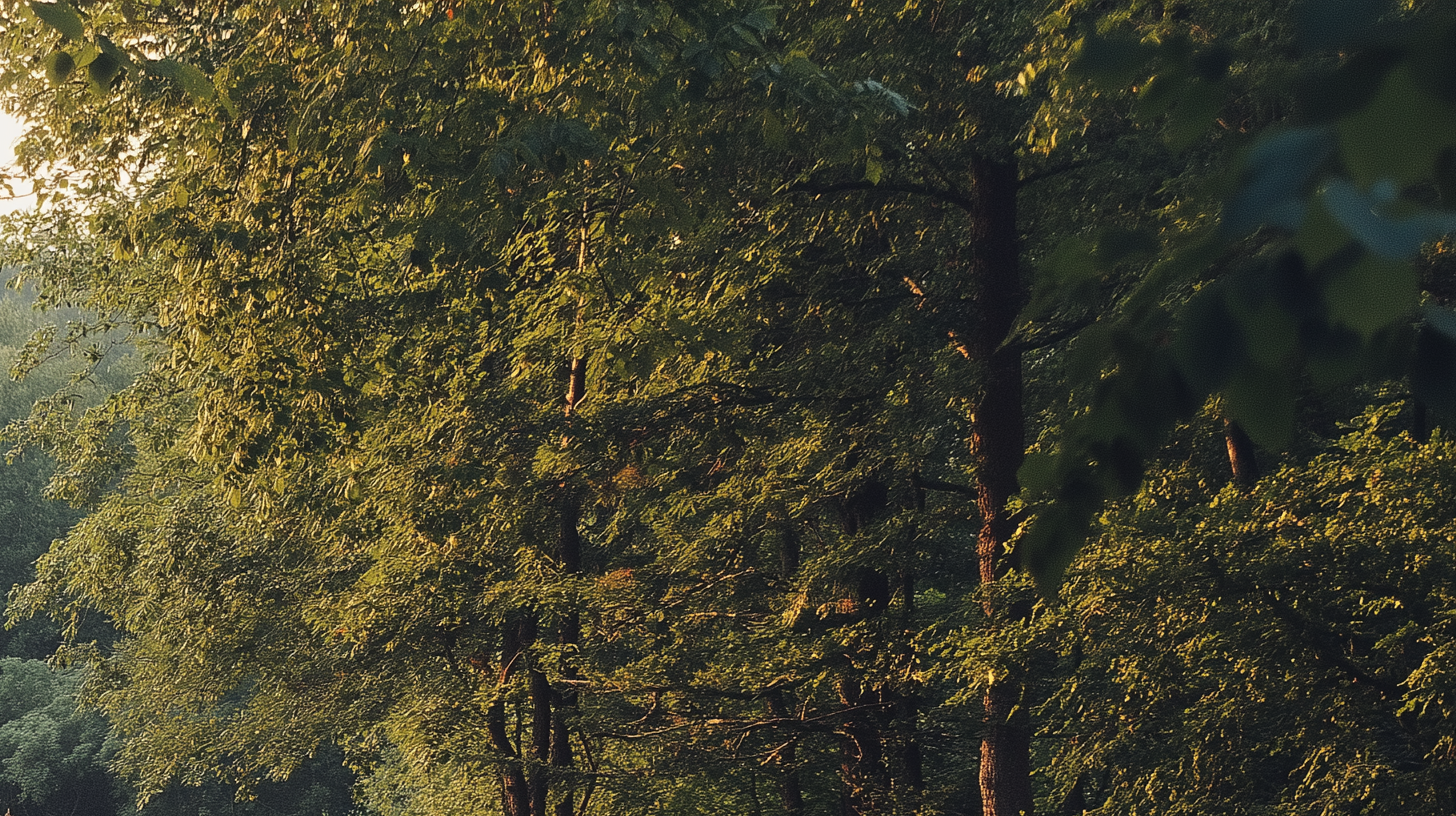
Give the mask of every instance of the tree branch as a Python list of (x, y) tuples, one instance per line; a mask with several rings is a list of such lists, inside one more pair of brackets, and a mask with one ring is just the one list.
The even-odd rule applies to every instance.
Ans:
[(912, 476), (912, 483), (915, 488), (919, 489), (953, 493), (971, 496), (977, 496), (975, 489), (971, 487), (924, 477), (915, 472)]
[(1022, 188), (1073, 170), (1087, 166), (1095, 162), (1090, 159), (1074, 160), (1068, 163), (1029, 174), (1018, 180), (1018, 187)]
[(1074, 336), (1097, 321), (1097, 316), (1089, 315), (1067, 324), (1057, 329), (1046, 332), (1033, 337), (1025, 337), (1014, 335), (1005, 343), (1005, 347), (1013, 349), (1019, 353), (1024, 353), (1050, 347)]
[(1293, 629), (1296, 636), (1317, 658), (1332, 664), (1345, 672), (1352, 681), (1373, 687), (1389, 699), (1397, 699), (1401, 696), (1398, 684), (1388, 679), (1372, 675), (1343, 653), (1338, 643), (1338, 635), (1297, 612), (1294, 608), (1280, 599), (1271, 590), (1264, 590), (1259, 597), (1276, 615)]
[(859, 181), (822, 185), (803, 182), (789, 186), (785, 191), (792, 193), (806, 193), (816, 195), (826, 195), (850, 192), (866, 192), (875, 191), (919, 195), (946, 202), (970, 211), (972, 204), (970, 198), (953, 190), (938, 188), (923, 184), (887, 182), (878, 184), (867, 181)]

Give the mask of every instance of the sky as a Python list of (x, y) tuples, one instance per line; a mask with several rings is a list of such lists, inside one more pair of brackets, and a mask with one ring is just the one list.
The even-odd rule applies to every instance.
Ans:
[[(13, 145), (22, 133), (22, 126), (18, 120), (0, 111), (0, 171), (11, 172), (14, 162)], [(28, 194), (29, 186), (14, 184), (17, 193), (28, 193), (15, 199), (9, 199), (0, 189), (0, 214), (7, 214), (31, 206), (34, 202), (34, 195)]]

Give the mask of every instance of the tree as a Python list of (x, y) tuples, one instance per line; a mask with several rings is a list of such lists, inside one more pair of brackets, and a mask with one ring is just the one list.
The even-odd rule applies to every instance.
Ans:
[[(128, 737), (120, 758), (148, 792), (213, 775), (245, 787), (288, 775), (321, 744), (338, 743), (371, 772), (365, 790), (381, 810), (470, 812), (491, 797), (511, 816), (668, 800), (685, 811), (731, 790), (746, 811), (771, 789), (790, 813), (832, 802), (846, 815), (957, 806), (976, 797), (990, 816), (1033, 810), (1030, 657), (1018, 637), (1033, 628), (1034, 590), (1013, 568), (1015, 551), (1063, 553), (1045, 535), (1016, 550), (1018, 482), (1076, 487), (1037, 523), (1065, 539), (1108, 492), (1106, 477), (1131, 437), (1134, 471), (1152, 435), (1093, 436), (1099, 414), (1073, 418), (1061, 459), (1023, 462), (1027, 387), (1055, 393), (1065, 358), (1053, 349), (1085, 323), (1086, 303), (1116, 301), (1163, 246), (1130, 228), (1186, 215), (1071, 216), (1024, 191), (1078, 187), (1103, 210), (1142, 210), (1146, 179), (1048, 158), (1093, 113), (1084, 159), (1141, 155), (1158, 134), (1131, 129), (1110, 102), (1061, 70), (1080, 37), (1084, 64), (1098, 68), (1088, 12), (1075, 3), (1042, 18), (1017, 5), (807, 6), (777, 10), (717, 3), (596, 6), (455, 3), (404, 10), (385, 3), (168, 5), (10, 5), (4, 47), (19, 58), (6, 78), (8, 98), (44, 100), (22, 154), (32, 172), (60, 167), (12, 251), (51, 299), (88, 306), (131, 331), (149, 363), (133, 387), (69, 422), (64, 411), (38, 412), (25, 431), (67, 462), (57, 491), (94, 509), (46, 558), (19, 611), (105, 612), (124, 636), (97, 664), (90, 689)], [(1152, 415), (1159, 428), (1190, 409), (1141, 306), (1168, 278), (1157, 272), (1118, 314), (1078, 344), (1094, 372), (1126, 336), (1150, 364), (1124, 366), (1100, 397), (1174, 393)], [(1176, 66), (1196, 65), (1168, 132), (1193, 158), (1156, 150), (1160, 167), (1187, 170), (1226, 148), (1197, 138), (1217, 112), (1205, 102), (1227, 62), (1217, 47), (1175, 37), (1190, 22), (1148, 7), (1135, 17)], [(930, 651), (916, 634), (927, 619), (981, 638), (980, 662), (918, 668), (958, 653)], [(976, 701), (979, 747), (929, 728), (957, 690)], [(1025, 255), (1045, 257), (1043, 278), (1028, 299)], [(725, 770), (680, 780), (706, 761)], [(1058, 237), (1093, 232), (1061, 253)]]
[[(1218, 229), (1179, 253), (1169, 253), (1116, 319), (1087, 334), (1088, 412), (1071, 424), (1058, 452), (1034, 459), (1022, 473), (1033, 499), (1045, 508), (1024, 544), (1029, 566), (1048, 592), (1080, 546), (1088, 524), (1105, 499), (1136, 490), (1146, 461), (1176, 421), (1193, 413), (1210, 394), (1221, 394), (1230, 416), (1259, 443), (1278, 450), (1290, 439), (1298, 377), (1306, 374), (1325, 389), (1366, 378), (1405, 377), (1431, 405), (1449, 406), (1448, 315), (1441, 309), (1425, 309), (1413, 330), (1421, 295), (1420, 273), (1411, 262), (1423, 243), (1455, 227), (1446, 205), (1449, 99), (1441, 78), (1450, 54), (1445, 37), (1452, 24), (1444, 8), (1419, 9), (1418, 25), (1378, 2), (1304, 5), (1295, 60), (1275, 50), (1260, 73), (1293, 90), (1291, 120), (1269, 129), (1244, 154), (1235, 191), (1227, 197)], [(1156, 111), (1175, 98), (1178, 106), (1195, 105), (1206, 92), (1209, 54), (1112, 38), (1088, 40), (1083, 67), (1115, 85), (1153, 74), (1142, 94)], [(1212, 265), (1219, 279), (1173, 310), (1163, 305), (1168, 289), (1200, 283)]]
[(115, 812), (117, 793), (105, 767), (116, 748), (103, 717), (93, 711), (78, 711), (73, 694), (81, 676), (77, 671), (57, 672), (41, 661), (4, 658), (0, 660), (0, 755), (0, 786), (8, 808), (18, 814), (107, 814)]
[(1442, 491), (1452, 452), (1440, 433), (1418, 444), (1405, 428), (1411, 412), (1397, 389), (1385, 387), (1355, 397), (1373, 403), (1332, 438), (1318, 438), (1308, 410), (1302, 411), (1301, 435), (1310, 440), (1249, 492), (1220, 483), (1211, 415), (1179, 434), (1137, 497), (1111, 510), (1098, 542), (1075, 565), (1066, 588), (1067, 612), (1053, 628), (1063, 628), (1066, 681), (1042, 714), (1065, 738), (1049, 764), (1061, 788), (1093, 807), (1111, 807), (1131, 813), (1285, 813), (1395, 807), (1436, 813), (1449, 805), (1448, 710), (1432, 703), (1449, 645), (1441, 610), (1451, 585)]

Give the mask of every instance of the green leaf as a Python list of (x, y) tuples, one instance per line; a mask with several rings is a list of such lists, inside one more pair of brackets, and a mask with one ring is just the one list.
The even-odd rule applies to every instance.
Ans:
[(1346, 60), (1332, 71), (1312, 73), (1300, 79), (1295, 90), (1302, 111), (1314, 122), (1330, 122), (1348, 115), (1367, 105), (1379, 90), (1387, 74), (1399, 61), (1399, 52), (1381, 49), (1358, 53)]
[(871, 156), (866, 158), (864, 175), (864, 179), (872, 184), (878, 184), (882, 177), (883, 173), (883, 166), (875, 157)]
[(1241, 368), (1247, 365), (1248, 355), (1237, 321), (1231, 313), (1223, 288), (1210, 287), (1193, 298), (1183, 310), (1182, 325), (1174, 342), (1173, 351), (1180, 372), (1190, 384), (1206, 392), (1217, 391)]
[(109, 54), (102, 52), (85, 67), (94, 91), (101, 94), (109, 92), (111, 86), (121, 69), (120, 62)]
[(1298, 324), (1295, 318), (1272, 302), (1266, 302), (1253, 309), (1237, 313), (1249, 355), (1251, 360), (1261, 366), (1269, 368), (1281, 367), (1292, 360), (1298, 348)]
[(762, 134), (766, 145), (772, 148), (785, 151), (789, 145), (786, 129), (783, 121), (776, 112), (770, 110), (765, 112), (762, 122)]
[(74, 59), (75, 67), (80, 68), (89, 66), (101, 52), (92, 42), (83, 42), (73, 55)]
[(780, 6), (765, 6), (750, 12), (742, 18), (742, 24), (754, 30), (761, 36), (774, 27), (775, 23), (775, 13), (779, 10)]
[(1282, 450), (1288, 446), (1292, 434), (1295, 414), (1295, 397), (1291, 377), (1283, 370), (1250, 366), (1243, 367), (1223, 390), (1226, 409), (1230, 418), (1238, 422), (1255, 442), (1272, 450)]
[(1055, 487), (1060, 472), (1059, 457), (1054, 454), (1039, 452), (1033, 452), (1026, 455), (1018, 472), (1018, 480), (1024, 491), (1031, 495), (1039, 495), (1047, 493)]
[(1133, 35), (1123, 34), (1104, 36), (1092, 34), (1083, 39), (1071, 66), (1072, 70), (1111, 90), (1120, 90), (1146, 76), (1150, 65), (1157, 52), (1156, 48), (1143, 42)]
[(46, 60), (46, 68), (48, 80), (54, 85), (58, 85), (64, 82), (75, 68), (75, 62), (69, 53), (60, 50), (50, 53)]
[(1360, 260), (1334, 278), (1325, 288), (1325, 298), (1333, 321), (1352, 328), (1368, 341), (1375, 333), (1397, 321), (1404, 321), (1416, 308), (1419, 296), (1419, 276), (1410, 264), (1382, 259), (1366, 252)]
[(1366, 189), (1379, 180), (1389, 178), (1401, 186), (1429, 178), (1434, 174), (1438, 157), (1445, 148), (1456, 145), (1456, 108), (1419, 89), (1409, 66), (1404, 64), (1390, 72), (1373, 100), (1361, 110), (1337, 123), (1341, 156), (1357, 185)]
[(1139, 89), (1133, 109), (1134, 115), (1140, 119), (1150, 118), (1167, 113), (1176, 102), (1186, 79), (1186, 74), (1176, 69), (1170, 69), (1148, 79)]
[(1159, 248), (1156, 234), (1149, 230), (1131, 230), (1119, 227), (1111, 227), (1104, 230), (1098, 235), (1094, 252), (1096, 260), (1106, 268), (1130, 258), (1148, 255), (1156, 252)]
[(1381, 14), (1387, 11), (1391, 4), (1386, 0), (1305, 0), (1298, 9), (1298, 19), (1300, 35), (1304, 46), (1311, 50), (1336, 49), (1365, 40)]
[(238, 109), (228, 90), (231, 83), (231, 74), (228, 66), (223, 66), (214, 73), (212, 81), (218, 100), (231, 118), (236, 118), (238, 114)]
[(1318, 203), (1313, 206), (1307, 207), (1303, 222), (1294, 238), (1295, 245), (1309, 268), (1314, 268), (1324, 263), (1345, 248), (1352, 246), (1353, 242), (1348, 233), (1331, 214), (1327, 208)]
[(1456, 314), (1444, 309), (1429, 306), (1425, 311), (1425, 321), (1420, 330), (1412, 363), (1410, 376), (1413, 392), (1430, 406), (1447, 417), (1456, 417)]
[(1264, 135), (1246, 154), (1240, 189), (1225, 205), (1223, 219), (1224, 228), (1234, 235), (1242, 235), (1266, 224), (1293, 230), (1306, 226), (1309, 188), (1312, 178), (1334, 149), (1335, 138), (1327, 127), (1306, 127), (1272, 131)]
[(1187, 148), (1206, 132), (1221, 111), (1224, 101), (1224, 91), (1221, 85), (1200, 79), (1193, 79), (1181, 89), (1181, 95), (1172, 110), (1164, 134), (1165, 140), (1169, 146), (1175, 149)]
[(67, 2), (48, 3), (32, 2), (28, 5), (38, 18), (70, 40), (79, 42), (85, 39), (84, 21), (76, 9)]
[(1102, 263), (1101, 240), (1095, 245), (1083, 238), (1066, 238), (1061, 241), (1041, 269), (1053, 281), (1059, 284), (1064, 284), (1099, 278), (1106, 270)]
[(205, 72), (187, 63), (170, 58), (165, 58), (152, 64), (151, 68), (154, 73), (172, 80), (180, 88), (195, 100), (201, 102), (211, 101), (216, 95), (215, 85)]
[(1415, 208), (1400, 199), (1399, 189), (1388, 179), (1382, 179), (1367, 190), (1360, 190), (1347, 180), (1336, 178), (1327, 183), (1319, 195), (1320, 202), (1348, 233), (1353, 236), (1372, 254), (1390, 260), (1397, 260), (1415, 255), (1423, 243), (1456, 230), (1456, 214)]
[(1066, 571), (1086, 541), (1090, 522), (1093, 516), (1092, 508), (1097, 506), (1096, 489), (1089, 484), (1082, 483), (1069, 487), (1069, 493), (1086, 498), (1071, 498), (1057, 503), (1040, 512), (1024, 536), (1016, 542), (1016, 550), (1042, 595), (1051, 598), (1056, 596)]
[(1069, 349), (1066, 365), (1069, 377), (1075, 381), (1092, 381), (1100, 376), (1112, 349), (1112, 331), (1108, 323), (1097, 323), (1081, 332)]

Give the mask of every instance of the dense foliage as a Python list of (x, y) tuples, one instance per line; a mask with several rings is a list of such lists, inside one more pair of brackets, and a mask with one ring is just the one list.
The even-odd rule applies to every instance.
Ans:
[[(45, 308), (78, 310), (64, 333), (44, 331), (16, 354), (34, 407), (8, 429), (20, 455), (56, 458), (48, 493), (84, 510), (10, 602), (23, 628), (47, 613), (64, 627), (63, 670), (10, 660), (0, 681), (44, 690), (0, 725), (0, 782), (39, 802), (57, 768), (124, 779), (148, 811), (213, 812), (224, 786), (257, 812), (421, 814), (751, 813), (932, 814), (1450, 811), (1451, 444), (1423, 416), (1452, 402), (1444, 250), (1408, 260), (1449, 225), (1451, 23), (1446, 9), (1332, 2), (1312, 17), (1283, 3), (817, 3), (221, 2), (0, 3), (3, 100), (31, 125), (18, 153), (42, 200), (10, 223), (4, 257)], [(42, 360), (71, 349), (89, 369), (47, 385)], [(85, 396), (116, 357), (130, 353), (136, 377)], [(39, 547), (7, 548), (17, 578)]]

